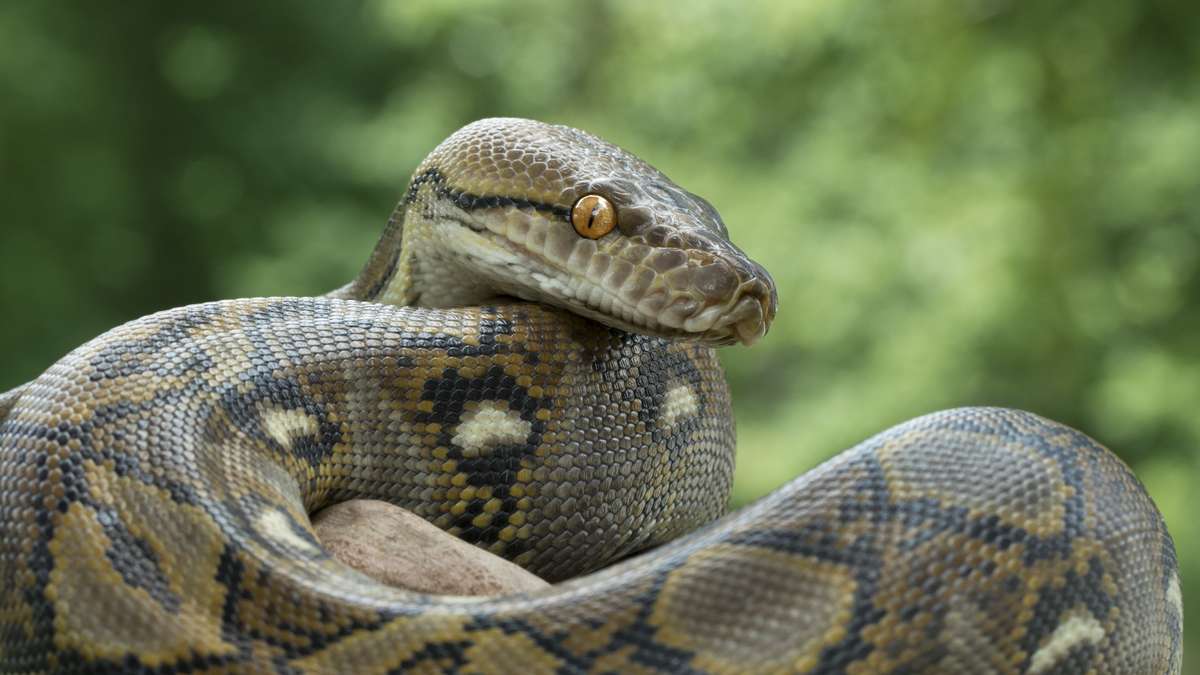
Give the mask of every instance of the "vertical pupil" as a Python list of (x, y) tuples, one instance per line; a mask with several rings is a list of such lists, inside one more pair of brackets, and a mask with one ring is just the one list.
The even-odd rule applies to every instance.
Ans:
[(587, 227), (589, 230), (593, 228), (594, 223), (601, 210), (601, 203), (597, 200), (594, 205), (590, 213), (588, 222)]

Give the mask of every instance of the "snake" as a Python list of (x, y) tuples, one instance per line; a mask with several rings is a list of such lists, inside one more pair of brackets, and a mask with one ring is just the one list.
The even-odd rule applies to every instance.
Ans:
[[(628, 151), (571, 127), (504, 118), (475, 121), (449, 136), (419, 165), (359, 276), (322, 297), (233, 299), (170, 309), (116, 327), (73, 351), (32, 381), (0, 396), (0, 671), (7, 673), (918, 673), (1180, 673), (1182, 666), (1182, 599), (1175, 545), (1146, 489), (1120, 459), (1083, 433), (1026, 411), (969, 406), (925, 415), (866, 439), (745, 508), (728, 513), (735, 440), (731, 398), (715, 347), (762, 340), (775, 316), (779, 296), (771, 275), (736, 246), (716, 209)], [(543, 589), (488, 597), (439, 596), (386, 586), (336, 560), (318, 540), (309, 517), (325, 506), (354, 499), (386, 500), (555, 583)]]

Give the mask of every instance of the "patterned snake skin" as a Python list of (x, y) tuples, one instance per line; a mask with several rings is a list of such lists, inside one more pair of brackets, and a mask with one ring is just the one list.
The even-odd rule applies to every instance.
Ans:
[[(34, 381), (0, 397), (0, 672), (6, 673), (798, 672), (809, 673), (1180, 673), (1182, 606), (1174, 545), (1145, 489), (1116, 457), (1076, 431), (1024, 412), (965, 408), (922, 417), (865, 441), (744, 510), (723, 517), (733, 469), (733, 431), (728, 391), (710, 344), (754, 341), (765, 333), (777, 306), (771, 277), (732, 245), (715, 210), (630, 154), (580, 131), (521, 120), (483, 120), (456, 132), (422, 163), (372, 257), (357, 280), (324, 298), (237, 300), (173, 309), (116, 328), (69, 354)], [(526, 595), (485, 599), (426, 596), (381, 585), (332, 559), (315, 538), (308, 514), (353, 497), (386, 499), (560, 584)]]

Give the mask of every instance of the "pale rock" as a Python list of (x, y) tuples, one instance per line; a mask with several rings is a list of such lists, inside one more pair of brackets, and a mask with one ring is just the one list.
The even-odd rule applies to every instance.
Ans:
[(313, 525), (323, 546), (340, 561), (385, 584), (418, 592), (448, 595), (497, 595), (533, 591), (550, 586), (547, 582), (507, 560), (460, 540), (404, 509), (386, 502), (374, 500), (352, 500), (323, 509), (313, 517)]

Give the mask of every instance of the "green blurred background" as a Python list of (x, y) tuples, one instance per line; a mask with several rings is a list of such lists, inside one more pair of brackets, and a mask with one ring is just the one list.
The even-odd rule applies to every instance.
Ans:
[(9, 0), (0, 9), (0, 390), (30, 379), (68, 350), (113, 325), (159, 309), (230, 296), (321, 293), (349, 279), (363, 262), (415, 164), (442, 138), (469, 120), (492, 115), (525, 116), (582, 127), (632, 150), (719, 207), (740, 246), (772, 271), (779, 285), (779, 320), (760, 346), (723, 352), (737, 404), (740, 446), (735, 502), (744, 504), (855, 442), (907, 418), (945, 407), (984, 404), (1026, 408), (1083, 429), (1120, 453), (1143, 479), (1169, 521), (1183, 563), (1186, 603), (1200, 608), (1200, 523), (1192, 494), (1200, 482), (1200, 11), (1184, 0), (1015, 3), (1007, 0), (832, 2), (687, 3), (519, 1), (340, 2), (62, 3)]

